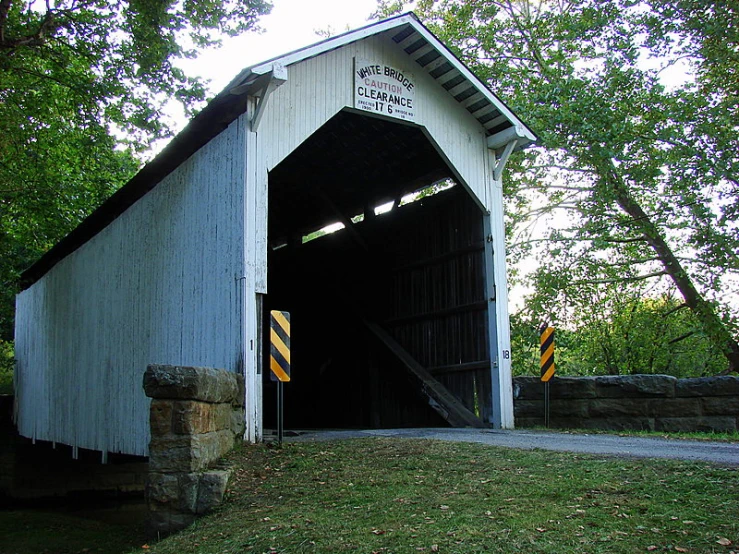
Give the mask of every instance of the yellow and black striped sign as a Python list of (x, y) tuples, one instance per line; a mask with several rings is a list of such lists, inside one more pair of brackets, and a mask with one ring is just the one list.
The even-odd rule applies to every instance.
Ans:
[(284, 382), (290, 382), (290, 316), (289, 312), (285, 312), (274, 310), (270, 311), (270, 341), (271, 345), (270, 352), (270, 367), (272, 374), (272, 379)]
[(541, 358), (540, 362), (541, 372), (541, 382), (547, 382), (553, 377), (555, 372), (554, 355), (554, 327), (543, 327), (541, 331), (541, 337), (540, 341), (541, 345)]

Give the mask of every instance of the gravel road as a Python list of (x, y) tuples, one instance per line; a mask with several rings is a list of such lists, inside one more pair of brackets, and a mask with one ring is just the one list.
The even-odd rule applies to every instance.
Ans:
[(523, 430), (503, 431), (484, 429), (459, 429), (426, 428), (416, 429), (367, 430), (362, 431), (346, 430), (299, 431), (296, 436), (285, 437), (285, 442), (320, 441), (379, 436), (429, 439), (464, 442), (469, 442), (521, 449), (539, 449), (600, 455), (648, 458), (661, 458), (708, 462), (728, 466), (739, 466), (739, 443), (725, 443), (637, 437), (597, 434), (572, 434), (561, 432), (527, 431)]

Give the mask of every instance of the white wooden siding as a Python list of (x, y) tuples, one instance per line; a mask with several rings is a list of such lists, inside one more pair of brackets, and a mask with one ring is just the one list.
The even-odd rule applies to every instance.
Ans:
[[(469, 191), (485, 214), (490, 214), (485, 219), (487, 231), (494, 236), (487, 279), (491, 292), (495, 291), (498, 299), (490, 305), (489, 323), (492, 333), (490, 350), (494, 365), (492, 376), (493, 380), (495, 427), (513, 428), (510, 352), (510, 343), (503, 208), (502, 183), (493, 179), (494, 157), (487, 147), (485, 131), (477, 120), (387, 36), (376, 35), (289, 66), (287, 82), (273, 92), (257, 133), (258, 156), (248, 158), (257, 162), (255, 181), (261, 188), (267, 181), (269, 172), (334, 115), (343, 109), (353, 107), (354, 86), (353, 81), (354, 58), (382, 62), (413, 75), (416, 85), (416, 124), (423, 128), (429, 139), (453, 171), (457, 180)], [(257, 274), (266, 273), (266, 262), (257, 269)], [(256, 412), (261, 414), (261, 397), (257, 398)], [(266, 243), (264, 253), (253, 258), (260, 261), (266, 257)], [(266, 229), (266, 210), (262, 220)], [(257, 291), (262, 293), (261, 282), (257, 286)], [(305, 186), (313, 186), (308, 180)]]
[[(252, 442), (260, 442), (262, 435), (262, 404), (261, 343), (262, 339), (261, 320), (261, 294), (267, 293), (267, 213), (268, 191), (267, 175), (260, 162), (257, 135), (248, 124), (249, 131), (246, 136), (245, 151), (247, 161), (245, 174), (244, 217), (244, 232), (243, 239), (246, 272), (244, 282), (243, 310), (242, 315), (244, 354), (244, 372), (246, 395), (245, 418), (245, 440)], [(250, 123), (256, 110), (256, 100), (250, 99), (244, 119)]]
[(47, 275), (17, 297), (16, 333), (18, 430), (24, 436), (96, 450), (146, 455), (149, 438), (148, 411), (149, 401), (143, 393), (142, 377), (148, 363), (160, 363), (218, 367), (234, 371), (241, 370), (244, 251), (245, 120), (239, 118), (90, 241), (56, 265)]
[(346, 107), (353, 107), (354, 86), (353, 82), (354, 56), (369, 61), (377, 60), (412, 74), (416, 83), (416, 124), (425, 127), (432, 141), (451, 165), (464, 186), (468, 187), (480, 205), (490, 209), (492, 202), (488, 197), (486, 157), (490, 155), (486, 147), (484, 130), (480, 123), (387, 36), (375, 35), (321, 55), (289, 66), (287, 82), (272, 93), (258, 131), (261, 171), (269, 171), (334, 115)]
[[(486, 234), (490, 235), (492, 241), (486, 243), (486, 248), (491, 250), (492, 268), (490, 266), (490, 257), (486, 266), (488, 284), (493, 287), (490, 297), (495, 297), (488, 313), (489, 327), (497, 332), (497, 341), (491, 343), (491, 358), (497, 357), (497, 364), (493, 365), (491, 374), (494, 399), (494, 423), (496, 428), (514, 429), (514, 413), (512, 383), (511, 348), (506, 253), (502, 179), (494, 180), (493, 175), (495, 160), (490, 153), (486, 159), (488, 166), (487, 195), (490, 215), (485, 218)], [(493, 350), (492, 346), (497, 346), (497, 351)]]

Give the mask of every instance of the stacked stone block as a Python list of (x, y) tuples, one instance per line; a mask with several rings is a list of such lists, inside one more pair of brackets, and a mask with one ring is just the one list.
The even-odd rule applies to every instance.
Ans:
[[(627, 429), (665, 431), (701, 431), (736, 432), (739, 427), (739, 377), (729, 376), (683, 379), (665, 375), (629, 375), (624, 376), (572, 377), (555, 377), (550, 383), (550, 426), (558, 428), (576, 428), (618, 430)], [(517, 427), (541, 426), (544, 422), (544, 384), (536, 377), (516, 377), (514, 381), (514, 403), (515, 423)]]
[(244, 432), (244, 384), (242, 376), (218, 369), (159, 365), (149, 365), (144, 377), (144, 388), (147, 396), (151, 398), (150, 418), (149, 471), (146, 490), (149, 513), (149, 524), (152, 532), (166, 534), (187, 527), (197, 517), (221, 503), (230, 472), (215, 468), (218, 461), (233, 448), (236, 440), (240, 440)]

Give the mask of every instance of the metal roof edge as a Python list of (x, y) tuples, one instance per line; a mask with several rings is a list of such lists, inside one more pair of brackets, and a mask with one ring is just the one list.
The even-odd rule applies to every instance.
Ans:
[(536, 142), (538, 139), (537, 135), (514, 114), (502, 100), (461, 60), (432, 32), (427, 28), (413, 12), (409, 12), (413, 17), (413, 22), (411, 23), (418, 32), (440, 52), (467, 80), (474, 84), (478, 91), (490, 101), (502, 114), (506, 116), (516, 129), (521, 139), (525, 139), (529, 142)]

